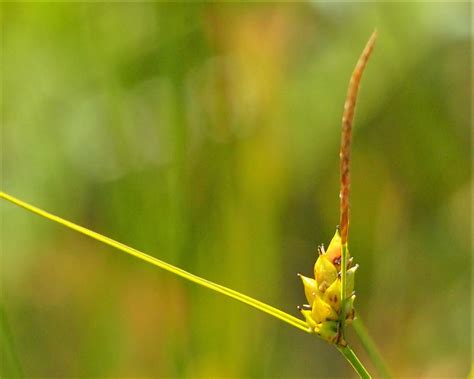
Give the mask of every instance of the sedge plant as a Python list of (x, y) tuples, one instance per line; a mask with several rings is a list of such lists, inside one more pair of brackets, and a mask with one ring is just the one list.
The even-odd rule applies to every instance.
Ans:
[(361, 378), (371, 378), (370, 374), (348, 343), (346, 335), (346, 327), (353, 323), (356, 334), (382, 377), (388, 378), (390, 376), (373, 340), (369, 336), (354, 308), (354, 278), (358, 265), (354, 264), (348, 248), (350, 177), (350, 155), (352, 135), (352, 128), (357, 96), (361, 78), (376, 41), (377, 35), (375, 31), (368, 41), (359, 59), (351, 76), (343, 112), (340, 154), (340, 220), (334, 236), (326, 249), (321, 245), (318, 249), (319, 254), (314, 267), (314, 277), (308, 277), (298, 274), (303, 282), (305, 295), (308, 303), (298, 307), (303, 316), (304, 320), (295, 317), (274, 307), (241, 293), (190, 273), (182, 269), (79, 225), (43, 210), (4, 192), (0, 192), (0, 198), (68, 228), (183, 278), (246, 304), (278, 319), (301, 331), (320, 337), (337, 348)]

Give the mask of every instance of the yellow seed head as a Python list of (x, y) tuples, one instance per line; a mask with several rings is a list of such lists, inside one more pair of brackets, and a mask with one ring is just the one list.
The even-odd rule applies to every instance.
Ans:
[[(315, 279), (299, 275), (303, 283), (306, 297), (308, 304), (300, 308), (308, 326), (311, 330), (329, 342), (344, 346), (346, 343), (342, 335), (341, 320), (342, 305), (341, 292), (342, 283), (341, 278), (341, 238), (338, 229), (331, 241), (327, 250), (321, 249), (314, 267)], [(354, 278), (358, 265), (352, 266), (352, 258), (347, 263), (348, 269), (346, 273), (345, 314), (344, 324), (351, 324), (355, 316), (355, 312), (353, 304), (355, 298), (354, 291)]]

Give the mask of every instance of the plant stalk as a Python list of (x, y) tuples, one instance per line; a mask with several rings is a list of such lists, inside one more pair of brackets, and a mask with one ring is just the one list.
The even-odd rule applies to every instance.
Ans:
[(341, 263), (341, 303), (340, 322), (342, 334), (343, 339), (346, 340), (345, 332), (346, 326), (346, 301), (347, 273), (347, 254), (348, 246), (347, 248), (347, 242), (341, 246), (341, 258), (342, 256)]
[(343, 354), (346, 359), (351, 365), (360, 377), (360, 378), (365, 379), (370, 379), (372, 378), (365, 367), (363, 365), (358, 358), (351, 348), (347, 345), (348, 346), (337, 346), (338, 350)]

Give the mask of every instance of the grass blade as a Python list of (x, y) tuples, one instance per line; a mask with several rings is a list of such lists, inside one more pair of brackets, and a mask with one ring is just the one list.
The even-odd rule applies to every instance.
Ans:
[(0, 198), (12, 203), (42, 217), (50, 220), (105, 244), (106, 244), (146, 262), (179, 276), (185, 279), (217, 292), (246, 304), (281, 320), (299, 329), (309, 333), (310, 332), (305, 322), (289, 314), (262, 302), (236, 291), (210, 281), (190, 273), (186, 271), (133, 248), (81, 226), (36, 207), (3, 192), (0, 192)]

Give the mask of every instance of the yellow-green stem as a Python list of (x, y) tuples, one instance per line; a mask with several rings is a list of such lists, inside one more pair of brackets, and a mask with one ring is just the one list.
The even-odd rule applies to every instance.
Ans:
[(343, 346), (338, 346), (338, 349), (344, 356), (349, 362), (356, 372), (359, 374), (360, 378), (365, 379), (371, 379), (371, 377), (369, 373), (349, 346), (341, 347)]
[(0, 197), (31, 212), (53, 221), (82, 234), (120, 250), (142, 260), (200, 285), (244, 303), (273, 316), (299, 329), (309, 333), (310, 331), (305, 322), (278, 309), (236, 291), (204, 279), (156, 258), (95, 232), (54, 215), (20, 200), (3, 192), (0, 192)]
[(342, 245), (341, 250), (341, 258), (342, 256), (341, 263), (341, 306), (340, 323), (342, 332), (342, 336), (345, 341), (346, 309), (346, 298), (347, 276), (347, 242)]

